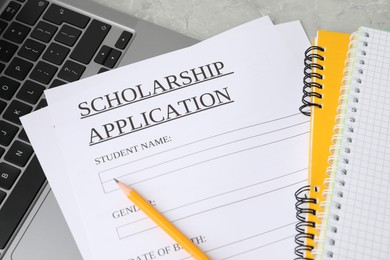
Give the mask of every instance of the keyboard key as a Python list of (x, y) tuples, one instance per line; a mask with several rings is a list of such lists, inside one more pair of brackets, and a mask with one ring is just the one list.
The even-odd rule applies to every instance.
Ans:
[(58, 65), (61, 65), (68, 54), (70, 50), (69, 48), (63, 46), (56, 43), (51, 43), (47, 50), (45, 52), (43, 56), (43, 59)]
[(35, 110), (38, 110), (47, 106), (48, 105), (46, 99), (41, 99), (37, 106)]
[(4, 33), (6, 26), (7, 28), (7, 23), (3, 21), (0, 20), (0, 36), (3, 31)]
[(1, 18), (8, 21), (12, 20), (15, 15), (18, 11), (20, 9), (21, 5), (15, 2), (11, 1), (8, 5), (4, 10), (0, 16), (0, 18)]
[(22, 24), (16, 22), (12, 22), (11, 24), (5, 32), (3, 36), (6, 39), (19, 44), (22, 43), (30, 31), (31, 30), (29, 27)]
[(0, 77), (0, 97), (6, 100), (10, 100), (13, 96), (19, 87), (20, 85), (20, 83), (18, 82), (3, 76), (4, 77)]
[(40, 60), (33, 70), (30, 75), (30, 78), (35, 80), (39, 82), (44, 84), (48, 84), (54, 76), (58, 70), (57, 67), (45, 62), (41, 61)]
[(4, 200), (6, 195), (6, 193), (2, 191), (0, 191), (0, 206), (1, 204)]
[(9, 120), (9, 121), (19, 125), (21, 125), (21, 123), (19, 119), (19, 117), (27, 114), (31, 112), (32, 111), (32, 107), (28, 105), (17, 100), (13, 100), (6, 110), (3, 116), (4, 119)]
[(12, 58), (18, 47), (18, 46), (9, 42), (2, 40), (0, 40), (0, 60), (5, 62), (9, 62), (11, 58)]
[(4, 154), (5, 150), (4, 148), (0, 147), (0, 159), (3, 154)]
[(23, 85), (19, 92), (17, 93), (16, 97), (31, 104), (36, 104), (39, 99), (42, 95), (44, 90), (45, 90), (45, 87), (37, 83), (27, 80)]
[(96, 56), (94, 60), (97, 63), (103, 65), (110, 53), (112, 49), (112, 48), (108, 47), (110, 46), (103, 45)]
[(0, 73), (4, 70), (5, 66), (4, 64), (0, 63)]
[(20, 173), (20, 170), (17, 168), (6, 163), (0, 163), (0, 187), (8, 190), (12, 187), (18, 177)]
[(49, 88), (52, 88), (66, 84), (66, 82), (56, 79), (55, 78)]
[(58, 74), (58, 77), (65, 80), (70, 82), (75, 81), (79, 79), (83, 73), (86, 67), (77, 63), (67, 60)]
[(31, 146), (19, 141), (15, 141), (11, 146), (9, 150), (6, 154), (4, 158), (7, 161), (21, 167), (24, 167), (27, 163), (31, 156), (33, 152), (33, 150)]
[(36, 157), (34, 156), (27, 168), (16, 183), (14, 188), (4, 203), (0, 212), (0, 249), (4, 249), (15, 230), (39, 192), (46, 179)]
[(104, 66), (111, 68), (113, 68), (119, 59), (121, 55), (121, 51), (114, 49), (113, 48), (106, 60), (104, 64)]
[(52, 4), (46, 12), (42, 19), (44, 19), (58, 25), (60, 25), (64, 22), (68, 23), (80, 28), (85, 28), (88, 23), (90, 19), (90, 18), (77, 12), (71, 10), (60, 6), (55, 4)]
[(26, 133), (24, 129), (22, 129), (18, 136), (18, 137), (24, 141), (29, 142), (30, 142)]
[(0, 114), (3, 112), (7, 104), (6, 102), (0, 100)]
[(42, 21), (40, 21), (34, 29), (31, 34), (31, 37), (41, 41), (46, 42), (46, 43), (50, 41), (56, 32), (58, 28), (55, 26), (46, 22)]
[(81, 33), (81, 31), (77, 29), (67, 25), (63, 25), (59, 32), (55, 38), (55, 40), (68, 46), (72, 47), (78, 39)]
[(0, 134), (1, 138), (0, 140), (0, 144), (4, 146), (8, 146), (11, 142), (15, 136), (19, 129), (19, 128), (9, 123), (2, 120), (0, 120)]
[(82, 63), (87, 64), (89, 63), (96, 52), (112, 26), (109, 25), (96, 20), (93, 20), (83, 35), (73, 51), (70, 56), (73, 59)]
[(115, 47), (119, 49), (124, 50), (129, 42), (133, 35), (132, 33), (127, 31), (123, 31), (116, 43), (115, 46)]
[(44, 0), (29, 0), (23, 7), (19, 13), (16, 18), (16, 20), (23, 22), (29, 25), (34, 25), (43, 12), (46, 8), (48, 4), (48, 2)]
[(20, 49), (18, 52), (18, 55), (31, 61), (36, 61), (44, 50), (45, 46), (44, 44), (38, 42), (31, 39), (27, 39), (24, 44)]
[(108, 71), (110, 70), (104, 67), (103, 67), (99, 69), (98, 74)]
[(5, 74), (13, 78), (20, 80), (24, 80), (27, 75), (30, 71), (32, 69), (33, 65), (32, 63), (24, 60), (17, 57), (15, 57), (7, 68), (5, 72)]

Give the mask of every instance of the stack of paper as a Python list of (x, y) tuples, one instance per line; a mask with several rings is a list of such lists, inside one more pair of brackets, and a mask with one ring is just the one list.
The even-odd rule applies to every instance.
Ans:
[(230, 30), (194, 46), (71, 83), (45, 92), (49, 106), (24, 117), (22, 121), (84, 259), (186, 259), (190, 256), (166, 234), (124, 197), (115, 184), (113, 178), (132, 185), (212, 259), (258, 259), (265, 256), (269, 259), (290, 259), (294, 258), (295, 204), (294, 192), (307, 181), (309, 122), (299, 111), (302, 87), (303, 55), (309, 43), (299, 22), (274, 26), (267, 16)]

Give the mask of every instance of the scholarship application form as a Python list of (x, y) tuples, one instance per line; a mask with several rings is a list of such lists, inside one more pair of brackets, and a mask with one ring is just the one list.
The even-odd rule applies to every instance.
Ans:
[[(293, 192), (305, 181), (307, 162), (307, 121), (296, 112), (299, 105), (301, 68), (289, 58), (290, 52), (283, 46), (283, 42), (272, 29), (264, 29), (258, 38), (251, 36), (251, 42), (242, 40), (227, 45), (224, 40), (233, 40), (228, 38), (181, 51), (144, 62), (79, 82), (85, 91), (57, 105), (59, 92), (47, 93), (52, 119), (60, 115), (59, 120), (53, 120), (62, 153), (67, 164), (71, 190), (75, 196), (87, 241), (94, 259), (184, 259), (189, 255), (124, 198), (113, 183), (112, 177), (132, 184), (153, 204), (213, 259), (250, 259), (256, 256), (268, 256), (281, 257), (292, 256), (295, 217)], [(238, 49), (243, 50), (240, 54), (231, 53)], [(279, 64), (282, 57), (285, 64)], [(282, 71), (285, 79), (280, 77)]]

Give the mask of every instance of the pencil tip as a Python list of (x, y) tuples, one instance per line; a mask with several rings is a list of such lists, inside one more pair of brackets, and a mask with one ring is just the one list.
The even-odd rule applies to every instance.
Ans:
[(120, 183), (119, 182), (117, 179), (113, 178), (116, 183)]

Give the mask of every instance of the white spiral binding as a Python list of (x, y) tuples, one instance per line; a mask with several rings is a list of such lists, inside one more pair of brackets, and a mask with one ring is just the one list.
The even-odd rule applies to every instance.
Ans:
[[(339, 105), (337, 109), (336, 123), (333, 130), (334, 132), (330, 149), (331, 154), (328, 159), (328, 164), (327, 173), (329, 177), (324, 182), (325, 186), (333, 185), (333, 190), (325, 189), (322, 195), (326, 198), (332, 193), (332, 204), (328, 205), (326, 201), (320, 206), (324, 207), (327, 206), (332, 209), (318, 216), (322, 221), (326, 217), (326, 223), (317, 226), (317, 230), (326, 229), (326, 236), (320, 236), (315, 245), (326, 245), (330, 247), (336, 243), (337, 225), (339, 218), (339, 213), (342, 208), (343, 188), (346, 184), (349, 167), (349, 155), (352, 151), (350, 146), (354, 138), (354, 126), (356, 123), (356, 119), (354, 115), (358, 112), (359, 95), (360, 95), (362, 81), (360, 76), (364, 73), (364, 67), (365, 63), (364, 58), (368, 44), (367, 40), (369, 33), (360, 31), (351, 35), (347, 57), (344, 66), (342, 86), (340, 90), (341, 94), (339, 100)], [(332, 259), (334, 254), (331, 250), (325, 249), (321, 246), (313, 250), (313, 255), (322, 255), (323, 259)]]

